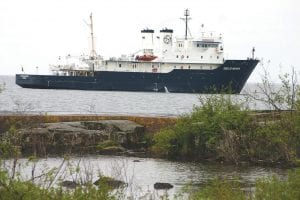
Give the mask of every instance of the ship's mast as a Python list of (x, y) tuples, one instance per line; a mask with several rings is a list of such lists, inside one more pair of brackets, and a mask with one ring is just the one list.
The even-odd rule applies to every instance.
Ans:
[(188, 28), (188, 20), (192, 19), (190, 17), (189, 19), (190, 13), (189, 9), (185, 9), (184, 11), (184, 15), (185, 17), (180, 19), (184, 20), (185, 24), (185, 40), (187, 40)]
[(91, 12), (90, 18), (90, 22), (91, 36), (91, 43), (92, 47), (90, 55), (91, 59), (95, 59), (97, 55), (95, 49), (94, 38), (93, 27), (93, 23), (92, 14)]

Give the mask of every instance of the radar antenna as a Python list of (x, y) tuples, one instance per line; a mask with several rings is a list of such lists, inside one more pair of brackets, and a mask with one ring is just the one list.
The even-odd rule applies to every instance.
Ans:
[(190, 12), (189, 9), (185, 9), (184, 11), (184, 15), (185, 17), (180, 19), (184, 20), (185, 24), (185, 40), (187, 40), (188, 30), (189, 30), (188, 27), (188, 20), (192, 19), (188, 16), (190, 16)]
[(91, 34), (91, 41), (92, 45), (91, 43), (92, 47), (90, 56), (92, 58), (90, 59), (95, 59), (97, 55), (95, 49), (94, 38), (93, 27), (93, 23), (92, 14), (91, 12), (90, 18), (90, 22), (89, 26), (90, 24)]
[(84, 20), (83, 20), (86, 25), (90, 28), (91, 34), (91, 46), (90, 57), (91, 59), (95, 59), (97, 55), (95, 48), (94, 38), (95, 40), (93, 29), (93, 25), (92, 12), (90, 15), (90, 23), (89, 23)]
[(89, 61), (90, 59), (91, 61), (89, 65), (91, 64), (93, 73), (95, 70), (95, 61), (97, 58), (97, 52), (96, 54), (94, 39), (95, 39), (93, 29), (93, 23), (92, 12), (90, 15), (90, 24), (88, 23), (84, 20), (84, 22), (85, 22), (87, 26), (89, 26), (91, 33), (91, 48)]

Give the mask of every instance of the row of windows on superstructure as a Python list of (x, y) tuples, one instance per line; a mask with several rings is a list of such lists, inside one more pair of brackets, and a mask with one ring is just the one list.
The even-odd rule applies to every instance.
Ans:
[[(180, 58), (182, 59), (186, 56), (183, 55), (181, 55)], [(176, 58), (179, 58), (179, 55), (176, 55)], [(219, 56), (215, 57), (218, 59), (219, 59)], [(189, 58), (188, 54), (186, 57), (187, 58)], [(203, 59), (203, 56), (201, 56), (201, 59)], [(212, 58), (212, 56), (209, 57)]]
[[(160, 66), (154, 67), (156, 66), (152, 65), (152, 69), (157, 68), (161, 67)], [(132, 67), (135, 68), (138, 66), (135, 64), (133, 64)], [(184, 69), (185, 67), (184, 66), (180, 66), (180, 69)], [(122, 66), (119, 62), (119, 66), (121, 69)], [(188, 69), (191, 69), (191, 67), (189, 64)], [(175, 69), (178, 67), (176, 66), (172, 67)], [(200, 69), (203, 69), (202, 65), (201, 67), (200, 65)], [(210, 66), (209, 69), (212, 69), (212, 66)]]
[[(184, 55), (181, 55), (180, 58), (183, 59), (184, 57)], [(179, 55), (176, 55), (176, 58), (179, 58)], [(188, 54), (186, 57), (187, 58), (189, 58)]]
[(217, 48), (218, 46), (218, 44), (203, 44), (197, 43), (197, 47), (208, 48)]
[[(199, 69), (209, 69), (207, 68), (212, 69), (214, 68), (212, 66), (206, 67), (200, 66)], [(180, 66), (180, 69), (184, 69), (185, 67), (184, 66)], [(178, 67), (176, 66), (172, 67), (175, 69)], [(191, 66), (188, 66), (188, 69), (191, 69)]]
[[(132, 67), (133, 68), (137, 68), (137, 64), (133, 64)], [(119, 63), (119, 68), (123, 67), (121, 66), (123, 65)]]
[[(197, 43), (196, 46), (200, 48), (200, 47), (203, 48), (217, 48), (218, 46), (218, 44), (207, 44)], [(178, 47), (183, 47), (183, 43), (178, 43)]]

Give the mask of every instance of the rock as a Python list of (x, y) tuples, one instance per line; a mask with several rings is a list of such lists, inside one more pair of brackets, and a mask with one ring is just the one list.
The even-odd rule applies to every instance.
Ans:
[(43, 156), (52, 155), (74, 154), (91, 153), (97, 153), (99, 149), (97, 145), (107, 140), (115, 142), (117, 144), (113, 147), (105, 148), (101, 149), (102, 154), (110, 154), (119, 153), (124, 151), (123, 147), (127, 148), (136, 147), (141, 142), (144, 135), (144, 127), (131, 121), (125, 120), (101, 120), (97, 121), (71, 122), (46, 123), (42, 124), (37, 128), (26, 128), (18, 130), (21, 136), (20, 143), (14, 145), (21, 145), (23, 155), (29, 155), (34, 154)]
[[(112, 132), (117, 134), (111, 134), (110, 137), (115, 141), (117, 141), (123, 145), (128, 148), (130, 148), (134, 147), (141, 142), (141, 140), (143, 137), (145, 129), (144, 127), (132, 121), (126, 120), (103, 120), (99, 121), (82, 122), (84, 126), (88, 126), (89, 127), (94, 126), (99, 127), (97, 126), (105, 127), (109, 130), (113, 130)], [(123, 135), (122, 138), (118, 136)], [(93, 124), (95, 125), (90, 125)]]
[(158, 182), (154, 184), (154, 189), (166, 189), (166, 190), (170, 189), (174, 187), (173, 185), (169, 183), (164, 183)]
[(76, 182), (72, 181), (65, 180), (67, 181), (63, 181), (61, 184), (62, 186), (67, 188), (72, 189), (76, 188), (77, 185)]
[(148, 157), (146, 155), (146, 151), (135, 151), (129, 150), (123, 153), (125, 154), (123, 155), (135, 157), (140, 157), (141, 158)]
[(139, 160), (133, 160), (133, 162), (142, 162)]
[(127, 185), (126, 184), (125, 182), (111, 178), (112, 177), (101, 176), (103, 177), (100, 177), (96, 182), (95, 180), (94, 185), (100, 186), (101, 183), (103, 183), (112, 188), (112, 189), (117, 188), (123, 186)]
[(98, 150), (98, 153), (104, 155), (115, 155), (119, 153), (121, 153), (125, 151), (124, 148), (117, 146), (112, 146), (108, 147), (102, 148)]

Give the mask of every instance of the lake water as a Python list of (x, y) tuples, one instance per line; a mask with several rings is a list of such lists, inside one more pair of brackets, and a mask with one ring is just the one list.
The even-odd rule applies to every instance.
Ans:
[[(0, 84), (5, 82), (5, 89), (0, 95), (0, 113), (7, 113), (16, 112), (58, 114), (94, 114), (117, 115), (132, 115), (155, 116), (177, 116), (191, 111), (194, 105), (199, 105), (199, 94), (167, 93), (143, 92), (127, 92), (105, 91), (91, 91), (69, 90), (58, 90), (28, 89), (22, 88), (15, 84), (15, 76), (0, 76)], [(257, 102), (248, 105), (253, 109), (264, 109), (264, 106)], [(252, 90), (255, 88), (255, 84), (248, 84), (245, 88)], [(237, 98), (244, 98), (240, 95), (236, 95)]]
[[(236, 178), (240, 178), (242, 185), (246, 189), (252, 188), (256, 179), (276, 175), (283, 178), (287, 175), (287, 170), (282, 169), (252, 166), (231, 166), (219, 164), (213, 164), (185, 162), (177, 162), (160, 159), (124, 157), (116, 156), (87, 156), (83, 158), (74, 157), (60, 167), (63, 162), (63, 158), (54, 158), (40, 159), (37, 163), (35, 173), (35, 177), (44, 173), (44, 171), (54, 167), (61, 169), (58, 178), (65, 180), (71, 180), (77, 175), (73, 171), (73, 177), (69, 174), (70, 165), (74, 170), (78, 165), (83, 174), (77, 176), (85, 179), (88, 173), (90, 178), (93, 181), (97, 180), (99, 173), (103, 175), (116, 178), (125, 182), (129, 185), (126, 190), (127, 196), (133, 196), (133, 199), (138, 199), (148, 193), (154, 194), (156, 198), (166, 192), (164, 191), (155, 191), (153, 187), (154, 183), (159, 182), (165, 182), (173, 184), (175, 187), (167, 192), (172, 198), (174, 194), (183, 194), (182, 190), (185, 186), (190, 185), (192, 189), (203, 187), (208, 181), (217, 177), (229, 180)], [(27, 180), (31, 177), (32, 162), (28, 164), (27, 159), (20, 159), (19, 164), (17, 168), (23, 178)], [(13, 161), (7, 161), (7, 169), (11, 165)]]
[[(98, 91), (60, 90), (25, 89), (15, 85), (13, 76), (0, 76), (0, 83), (5, 83), (5, 89), (0, 95), (0, 114), (18, 113), (65, 114), (91, 114), (114, 115), (168, 116), (177, 116), (191, 111), (194, 105), (199, 105), (199, 94), (148, 93), (144, 92), (120, 92)], [(262, 167), (213, 165), (214, 164), (173, 162), (165, 160), (147, 158), (139, 159), (140, 162), (133, 162), (138, 158), (109, 156), (87, 156), (83, 158), (74, 157), (70, 161), (74, 167), (79, 163), (80, 168), (92, 172), (93, 181), (97, 179), (98, 171), (107, 176), (111, 176), (129, 183), (130, 187), (127, 191), (127, 195), (133, 195), (135, 200), (145, 194), (153, 191), (153, 184), (156, 182), (167, 182), (173, 184), (174, 188), (169, 191), (170, 196), (176, 193), (181, 193), (181, 189), (188, 184), (198, 187), (202, 186), (215, 177), (223, 177), (230, 180), (234, 177), (240, 177), (243, 184), (250, 186), (254, 183), (255, 179), (268, 176), (275, 174), (282, 176), (286, 176), (286, 170)], [(38, 160), (36, 171), (37, 175), (50, 167), (59, 167), (62, 162), (63, 158), (49, 158)], [(28, 164), (26, 159), (21, 159), (18, 166), (22, 176), (26, 179), (30, 178), (31, 170), (31, 164)], [(249, 105), (252, 109), (264, 109), (264, 106), (256, 102)], [(70, 175), (63, 173), (64, 179), (72, 180)], [(251, 89), (255, 88), (255, 85), (248, 84), (245, 88)], [(237, 95), (236, 98), (243, 98), (243, 95)]]

